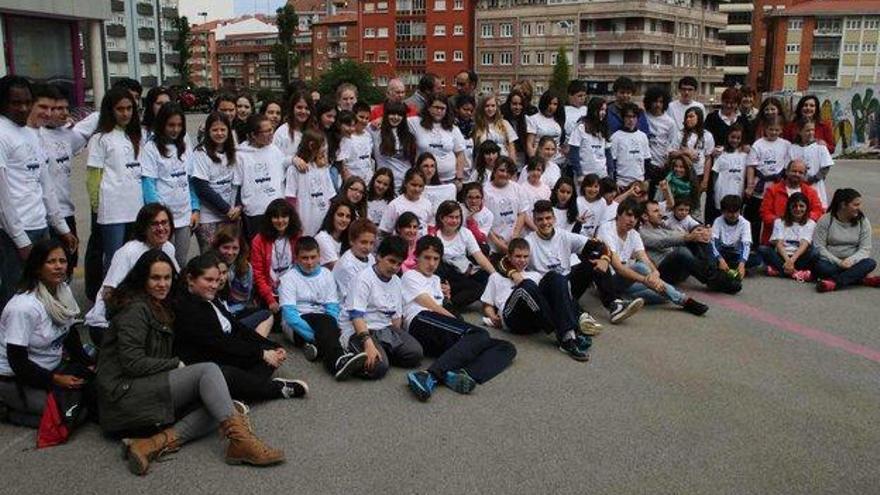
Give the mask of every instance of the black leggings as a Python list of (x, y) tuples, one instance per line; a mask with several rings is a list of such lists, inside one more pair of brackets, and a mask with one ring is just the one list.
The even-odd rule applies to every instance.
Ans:
[(272, 381), (271, 377), (275, 369), (266, 363), (262, 362), (248, 369), (221, 364), (220, 368), (227, 383), (229, 392), (233, 399), (245, 401), (261, 401), (282, 398), (281, 391), (282, 385), (277, 382)]
[(484, 271), (480, 270), (471, 275), (466, 275), (461, 273), (453, 266), (445, 262), (441, 262), (436, 273), (441, 279), (446, 281), (450, 284), (451, 298), (452, 305), (457, 308), (463, 308), (479, 300), (486, 286), (488, 279), (488, 274)]

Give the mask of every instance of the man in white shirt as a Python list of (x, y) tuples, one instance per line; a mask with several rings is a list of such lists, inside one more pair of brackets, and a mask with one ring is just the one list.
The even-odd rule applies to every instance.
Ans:
[[(18, 283), (23, 265), (35, 241), (48, 237), (50, 226), (56, 231), (69, 252), (77, 249), (77, 239), (71, 233), (60, 211), (49, 167), (49, 157), (40, 145), (37, 129), (49, 121), (54, 102), (43, 98), (35, 111), (30, 82), (21, 77), (12, 75), (0, 78), (0, 311), (12, 296)], [(27, 126), (30, 117), (36, 128)]]
[(642, 207), (635, 199), (629, 198), (619, 204), (615, 220), (604, 224), (599, 228), (597, 236), (608, 246), (611, 252), (611, 265), (615, 273), (614, 278), (615, 288), (635, 297), (643, 298), (647, 304), (659, 304), (670, 301), (690, 313), (699, 316), (709, 311), (707, 306), (689, 297), (661, 279), (659, 272), (647, 254), (640, 235), (635, 229)]
[(674, 101), (670, 102), (667, 112), (674, 120), (679, 130), (683, 129), (685, 112), (689, 109), (693, 107), (699, 108), (703, 113), (703, 115), (707, 115), (704, 105), (698, 101), (692, 99), (697, 90), (698, 84), (695, 78), (691, 76), (685, 76), (679, 80), (678, 87), (679, 95), (679, 99)]

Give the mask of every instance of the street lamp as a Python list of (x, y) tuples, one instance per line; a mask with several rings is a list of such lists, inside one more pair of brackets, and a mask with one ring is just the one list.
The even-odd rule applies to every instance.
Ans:
[(198, 12), (197, 15), (203, 17), (203, 24), (206, 23), (207, 15), (208, 17), (208, 12), (204, 11), (205, 12)]

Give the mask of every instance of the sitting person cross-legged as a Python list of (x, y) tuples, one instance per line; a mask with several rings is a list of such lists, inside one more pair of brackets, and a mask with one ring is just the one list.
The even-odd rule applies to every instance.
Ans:
[(760, 258), (752, 252), (751, 240), (752, 242), (751, 225), (740, 213), (743, 206), (742, 197), (735, 195), (728, 195), (721, 199), (721, 215), (713, 221), (712, 230), (711, 257), (717, 264), (719, 270), (723, 273), (727, 273), (730, 278), (741, 281), (746, 276), (746, 269), (760, 266)]
[(767, 275), (778, 277), (789, 277), (801, 282), (809, 281), (812, 277), (812, 269), (815, 263), (815, 251), (812, 246), (812, 238), (816, 223), (808, 217), (809, 201), (806, 196), (801, 193), (794, 193), (789, 197), (784, 216), (775, 220), (770, 238), (770, 245), (757, 247), (759, 252), (766, 265)]
[(815, 273), (817, 277), (817, 291), (827, 292), (858, 284), (874, 287), (880, 287), (880, 276), (869, 275), (877, 267), (877, 262), (870, 257), (872, 252), (872, 230), (870, 222), (861, 209), (861, 194), (850, 187), (836, 190), (826, 214), (820, 218), (816, 225), (813, 236), (813, 243), (820, 257), (815, 266)]

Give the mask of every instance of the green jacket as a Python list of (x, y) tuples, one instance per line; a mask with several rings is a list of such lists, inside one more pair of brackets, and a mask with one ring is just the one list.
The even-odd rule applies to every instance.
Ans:
[(98, 363), (97, 382), (99, 416), (102, 429), (109, 433), (168, 425), (175, 419), (168, 376), (169, 371), (178, 368), (180, 361), (172, 353), (174, 335), (171, 327), (163, 324), (156, 317), (146, 301), (134, 301), (114, 316), (103, 338)]

